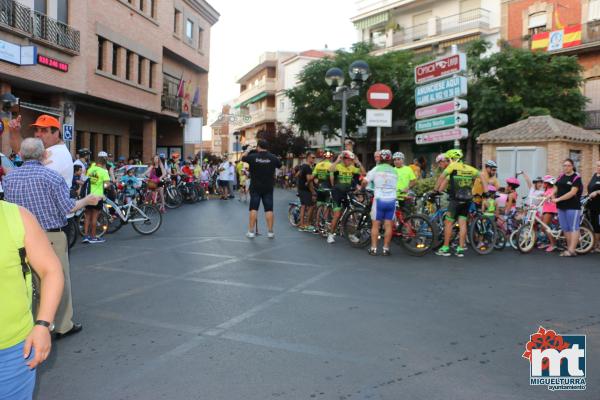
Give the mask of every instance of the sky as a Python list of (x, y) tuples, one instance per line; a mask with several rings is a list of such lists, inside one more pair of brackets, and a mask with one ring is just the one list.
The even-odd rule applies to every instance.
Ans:
[(234, 82), (257, 63), (259, 56), (266, 51), (303, 51), (313, 49), (324, 49), (326, 45), (331, 50), (350, 47), (356, 40), (356, 32), (350, 20), (355, 13), (354, 1), (345, 0), (207, 0), (221, 14), (220, 19), (211, 29), (209, 85), (208, 105), (209, 113), (209, 124), (219, 113), (223, 103), (233, 100), (239, 93), (239, 85)]

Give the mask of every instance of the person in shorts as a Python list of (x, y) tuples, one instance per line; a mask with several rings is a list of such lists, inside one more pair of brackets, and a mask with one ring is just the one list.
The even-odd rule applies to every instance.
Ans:
[(282, 167), (281, 160), (267, 150), (270, 143), (262, 139), (258, 141), (256, 149), (248, 148), (242, 157), (242, 161), (247, 163), (249, 167), (250, 177), (250, 190), (249, 223), (247, 237), (252, 238), (256, 237), (257, 216), (261, 201), (265, 212), (265, 217), (268, 231), (267, 234), (268, 238), (274, 238), (273, 225), (274, 225), (273, 206), (273, 194), (276, 169)]
[(576, 248), (579, 241), (579, 231), (581, 219), (581, 207), (580, 202), (583, 186), (581, 177), (577, 172), (573, 160), (567, 158), (563, 163), (563, 173), (557, 178), (554, 195), (552, 201), (557, 205), (559, 222), (566, 239), (568, 248), (559, 255), (565, 257), (572, 257), (576, 255)]
[[(90, 182), (90, 194), (98, 196), (104, 196), (104, 183), (110, 181), (109, 173), (107, 168), (107, 153), (103, 151), (99, 152), (95, 164), (94, 162), (86, 172)], [(99, 201), (97, 205), (93, 206), (86, 206), (85, 214), (84, 229), (85, 234), (82, 240), (83, 243), (88, 243), (92, 244), (103, 243), (105, 240), (96, 236), (97, 232), (96, 232), (98, 216), (103, 207), (103, 201)]]
[(300, 214), (300, 218), (298, 228), (300, 231), (315, 232), (315, 227), (306, 221), (313, 221), (312, 216), (316, 199), (317, 199), (317, 193), (314, 184), (313, 170), (315, 162), (315, 154), (309, 151), (306, 155), (306, 162), (300, 166), (297, 175), (297, 181), (298, 195), (301, 203)]
[(377, 256), (377, 249), (381, 225), (383, 223), (385, 232), (382, 253), (385, 257), (390, 255), (390, 244), (392, 237), (394, 215), (395, 217), (398, 174), (392, 164), (392, 154), (390, 150), (384, 149), (379, 152), (379, 164), (367, 173), (366, 178), (362, 181), (365, 187), (369, 183), (374, 191), (374, 200), (371, 212), (372, 225), (371, 230), (371, 246), (368, 252), (373, 256)]

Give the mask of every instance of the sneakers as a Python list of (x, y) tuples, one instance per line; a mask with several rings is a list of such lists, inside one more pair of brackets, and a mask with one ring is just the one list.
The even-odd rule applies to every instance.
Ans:
[(335, 238), (333, 234), (328, 234), (327, 239), (327, 243), (330, 244), (335, 243)]
[(377, 256), (377, 249), (375, 248), (369, 248), (368, 253), (369, 255), (373, 256)]
[(273, 239), (275, 236), (274, 232), (269, 232), (268, 231), (267, 236), (269, 239)]
[(89, 239), (88, 243), (92, 244), (96, 244), (103, 243), (107, 240), (104, 239), (99, 237), (94, 237), (96, 238), (89, 238)]
[(390, 256), (391, 254), (390, 250), (387, 248), (383, 248), (382, 253), (383, 256)]
[(463, 248), (459, 247), (457, 247), (456, 250), (455, 255), (460, 258), (464, 257), (464, 253), (465, 251)]
[(256, 237), (256, 234), (252, 232), (247, 232), (246, 235), (247, 238), (252, 239)]
[(82, 241), (82, 243), (89, 243), (90, 239), (90, 237), (86, 235), (87, 236), (83, 236)]
[(450, 248), (447, 246), (442, 246), (436, 253), (436, 255), (443, 256), (447, 257), (451, 255)]

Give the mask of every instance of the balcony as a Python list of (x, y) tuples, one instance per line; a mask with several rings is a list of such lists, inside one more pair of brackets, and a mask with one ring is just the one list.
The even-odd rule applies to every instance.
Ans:
[(272, 107), (268, 107), (263, 109), (259, 109), (255, 111), (250, 112), (246, 117), (241, 120), (240, 129), (260, 124), (266, 122), (272, 122), (276, 121), (277, 117), (277, 113), (276, 108)]
[(586, 129), (595, 130), (600, 130), (600, 110), (595, 110), (591, 111), (586, 111), (586, 121), (584, 125), (585, 130)]
[(31, 38), (70, 53), (79, 54), (80, 50), (80, 32), (74, 29), (68, 25), (42, 14), (22, 5), (14, 0), (0, 0), (0, 28), (15, 31), (20, 34)]
[(241, 92), (237, 100), (237, 104), (241, 104), (264, 92), (272, 94), (276, 93), (277, 87), (277, 82), (275, 78), (263, 78), (258, 84)]
[(420, 24), (402, 29), (394, 34), (393, 39), (393, 46), (404, 46), (413, 44), (416, 42), (440, 36), (450, 35), (475, 30), (482, 30), (490, 28), (490, 11), (483, 9), (474, 9), (462, 13), (442, 18), (431, 18), (428, 23)]
[(182, 99), (174, 95), (165, 94), (163, 93), (161, 97), (161, 111), (168, 111), (177, 114), (181, 113), (182, 105)]

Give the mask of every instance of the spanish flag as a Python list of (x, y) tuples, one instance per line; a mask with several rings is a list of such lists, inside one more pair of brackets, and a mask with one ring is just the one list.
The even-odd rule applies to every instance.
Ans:
[[(565, 29), (556, 31), (539, 33), (533, 36), (531, 48), (533, 50), (547, 50), (550, 44), (551, 38), (558, 38), (562, 37), (562, 42), (557, 43), (553, 43), (553, 50), (572, 47), (580, 45), (582, 42), (582, 26), (579, 24), (563, 28)], [(562, 35), (558, 33), (562, 32)]]

